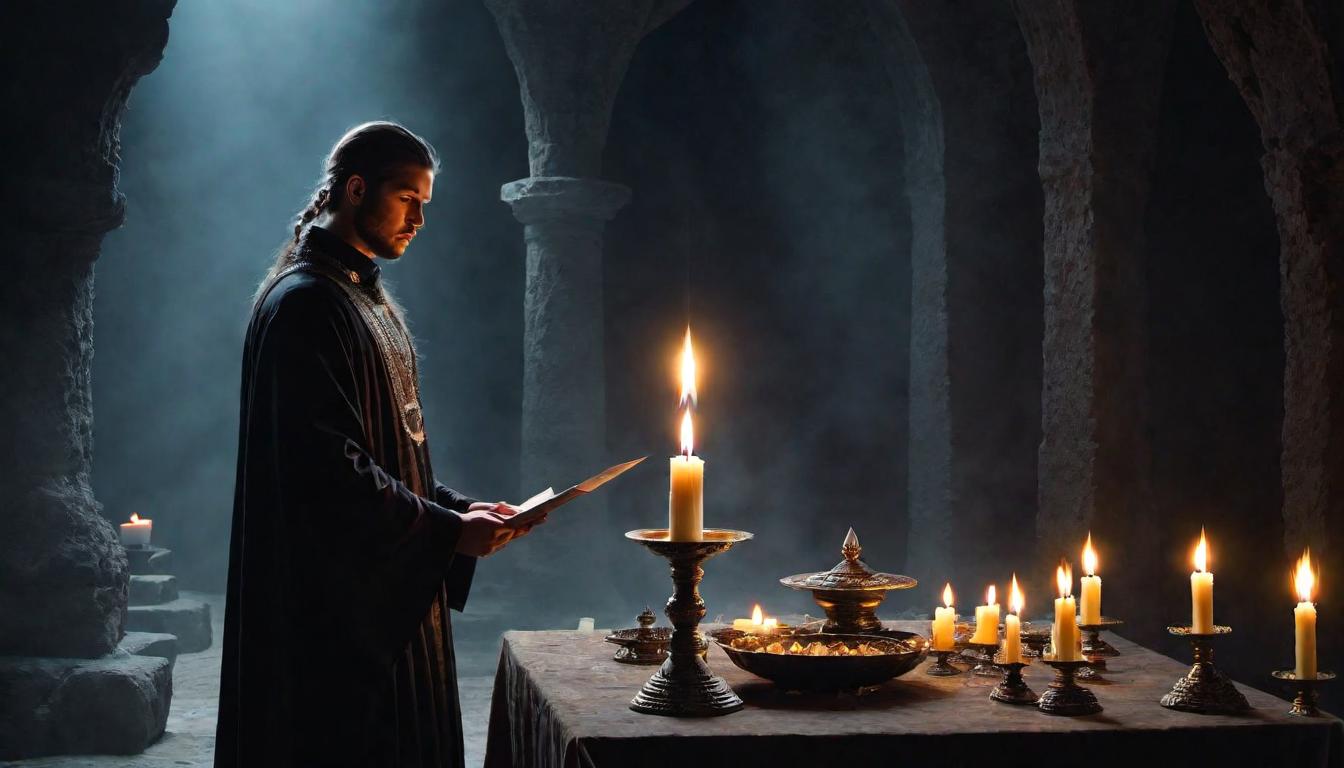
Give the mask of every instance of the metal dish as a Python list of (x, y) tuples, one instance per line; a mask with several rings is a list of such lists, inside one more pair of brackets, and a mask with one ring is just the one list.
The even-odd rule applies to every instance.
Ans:
[(812, 641), (828, 643), (843, 642), (851, 648), (861, 643), (879, 647), (886, 652), (879, 655), (861, 656), (813, 656), (771, 653), (734, 648), (731, 644), (733, 637), (742, 635), (731, 630), (721, 630), (710, 635), (716, 643), (737, 667), (770, 681), (785, 690), (816, 691), (850, 690), (878, 685), (906, 673), (918, 665), (926, 656), (928, 643), (924, 637), (914, 633), (886, 630), (882, 636), (821, 633), (798, 633), (771, 635), (787, 642), (798, 642), (804, 645)]

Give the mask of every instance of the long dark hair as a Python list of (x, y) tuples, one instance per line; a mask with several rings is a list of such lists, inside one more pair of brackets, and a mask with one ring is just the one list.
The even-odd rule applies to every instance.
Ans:
[(298, 245), (304, 232), (315, 219), (325, 211), (336, 211), (345, 203), (345, 183), (353, 176), (358, 175), (364, 179), (368, 189), (373, 190), (398, 168), (407, 165), (419, 165), (437, 173), (439, 166), (438, 154), (427, 141), (401, 125), (390, 121), (372, 121), (353, 127), (333, 146), (325, 162), (325, 170), (308, 204), (296, 217), (292, 238), (278, 250), (273, 264), (259, 287), (254, 301), (260, 298), (266, 287), (279, 272), (294, 263)]

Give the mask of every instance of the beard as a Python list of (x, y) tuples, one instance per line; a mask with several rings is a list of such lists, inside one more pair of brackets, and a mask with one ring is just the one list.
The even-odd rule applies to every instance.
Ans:
[(355, 232), (377, 257), (388, 260), (396, 260), (404, 253), (409, 244), (406, 240), (396, 238), (405, 232), (401, 226), (389, 226), (379, 215), (378, 210), (366, 215), (357, 216), (354, 223)]

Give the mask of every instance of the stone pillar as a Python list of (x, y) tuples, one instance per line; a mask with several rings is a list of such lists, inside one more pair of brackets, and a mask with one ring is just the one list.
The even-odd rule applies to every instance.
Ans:
[[(606, 439), (602, 235), (605, 224), (629, 199), (630, 189), (598, 179), (614, 99), (633, 52), (642, 37), (683, 7), (690, 0), (608, 0), (575, 4), (561, 0), (485, 0), (496, 20), (519, 81), (529, 145), (530, 177), (505, 184), (500, 194), (525, 226), (526, 268), (521, 477), (524, 493), (578, 481), (607, 465)], [(622, 530), (608, 520), (604, 499), (597, 495), (579, 502), (585, 509), (564, 510), (565, 523), (518, 543), (521, 564), (554, 586), (565, 586), (574, 597), (552, 610), (606, 608), (615, 593), (605, 561), (593, 562), (593, 542), (616, 542)], [(603, 543), (597, 550), (610, 551), (621, 545)]]
[(113, 527), (101, 517), (90, 484), (92, 440), (91, 394), (93, 266), (105, 233), (121, 225), (125, 200), (116, 188), (120, 120), (133, 84), (159, 64), (174, 0), (90, 0), (49, 4), (12, 3), (4, 13), (7, 117), (0, 123), (5, 169), (0, 178), (0, 239), (9, 250), (5, 261), (7, 291), (0, 305), (0, 355), (7, 378), (0, 410), (4, 450), (0, 489), (0, 655), (98, 656), (112, 650), (122, 637), (127, 603), (128, 564)]
[(55, 754), (140, 752), (163, 733), (171, 701), (172, 660), (158, 657), (171, 638), (130, 638), (117, 650), (125, 634), (129, 563), (112, 525), (102, 518), (91, 488), (92, 417), (90, 389), (92, 342), (93, 264), (105, 233), (121, 224), (126, 202), (116, 187), (120, 121), (132, 86), (159, 64), (175, 0), (74, 0), (60, 3), (9, 3), (0, 14), (7, 42), (0, 50), (0, 70), (7, 74), (3, 101), (12, 108), (0, 125), (5, 171), (0, 176), (0, 240), (5, 246), (6, 291), (0, 303), (0, 352), (5, 378), (0, 410), (4, 470), (0, 477), (0, 677), (0, 760)]
[[(1079, 573), (1079, 552), (1089, 529), (1103, 546), (1103, 562), (1127, 579), (1107, 594), (1108, 611), (1126, 617), (1132, 627), (1161, 626), (1152, 601), (1138, 599), (1157, 586), (1159, 542), (1155, 542), (1146, 400), (1146, 290), (1143, 230), (1165, 63), (1170, 44), (1174, 6), (1171, 0), (1135, 3), (1124, 0), (1014, 0), (1013, 5), (1031, 58), (1040, 113), (1039, 173), (1045, 199), (1043, 383), (1037, 529), (1039, 567), (1047, 576), (1060, 556), (1068, 558)], [(1055, 592), (1051, 587), (1037, 593), (1043, 598)]]
[(1344, 115), (1340, 64), (1329, 46), (1329, 22), (1324, 5), (1296, 0), (1196, 0), (1195, 4), (1213, 47), (1258, 124), (1266, 151), (1262, 159), (1266, 190), (1274, 206), (1280, 242), (1281, 302), (1285, 325), (1284, 407), (1281, 463), (1285, 549), (1293, 559), (1308, 545), (1317, 557), (1326, 559), (1325, 573), (1337, 573), (1344, 562), (1344, 379)]
[(1038, 119), (1031, 105), (1031, 69), (1016, 21), (1007, 7), (984, 5), (973, 13), (942, 3), (868, 1), (869, 15), (901, 106), (906, 185), (912, 224), (909, 495), (910, 530), (906, 569), (923, 580), (922, 589), (934, 595), (953, 574), (966, 586), (1003, 579), (1005, 563), (1001, 544), (1031, 525), (1035, 512), (1035, 446), (1039, 419), (1041, 267), (1039, 227), (1023, 223), (1041, 220), (1041, 192), (1034, 165)]

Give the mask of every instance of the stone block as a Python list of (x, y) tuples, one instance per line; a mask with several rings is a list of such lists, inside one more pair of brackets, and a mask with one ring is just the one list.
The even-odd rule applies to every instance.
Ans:
[(172, 695), (172, 662), (166, 658), (133, 655), (118, 648), (106, 656), (94, 659), (0, 656), (0, 725), (0, 758), (5, 760), (59, 754), (138, 754), (164, 733)]
[(210, 647), (212, 640), (209, 604), (196, 600), (180, 598), (167, 603), (145, 606), (132, 606), (128, 608), (127, 626), (129, 630), (139, 632), (167, 633), (177, 636), (180, 653), (199, 652)]
[(171, 568), (171, 550), (159, 547), (151, 546), (147, 547), (130, 547), (125, 549), (129, 563), (131, 574), (139, 575), (168, 574)]
[(127, 632), (118, 648), (132, 655), (147, 656), (166, 658), (171, 662), (175, 661), (178, 654), (178, 639), (175, 635), (164, 633), (138, 632)]
[(146, 574), (130, 576), (129, 604), (134, 606), (145, 605), (157, 605), (175, 600), (179, 597), (176, 581), (174, 576), (163, 574)]

